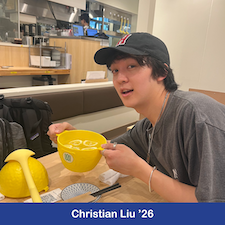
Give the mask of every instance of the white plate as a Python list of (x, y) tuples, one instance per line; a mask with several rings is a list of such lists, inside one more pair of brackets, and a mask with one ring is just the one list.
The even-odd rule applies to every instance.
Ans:
[[(89, 192), (93, 193), (100, 190), (97, 186), (87, 183), (77, 183), (68, 186), (62, 190), (61, 194), (61, 198), (65, 201), (66, 200), (82, 194)], [(94, 202), (98, 201), (101, 196), (100, 194), (99, 196), (97, 196), (95, 200), (91, 201)]]

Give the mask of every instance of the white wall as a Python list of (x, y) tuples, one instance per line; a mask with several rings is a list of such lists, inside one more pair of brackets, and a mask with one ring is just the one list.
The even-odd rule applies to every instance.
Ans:
[(176, 80), (180, 85), (180, 89), (187, 90), (191, 88), (203, 89), (207, 90), (225, 92), (225, 74), (224, 70), (225, 50), (225, 15), (224, 11), (225, 7), (225, 0), (220, 0), (156, 0), (153, 30), (153, 34), (163, 40), (166, 44), (169, 50), (171, 59), (171, 68), (173, 68)]
[(153, 28), (154, 14), (155, 8), (155, 4), (156, 0), (139, 0), (138, 12), (137, 23), (137, 27), (136, 31), (139, 32), (145, 32), (152, 33)]

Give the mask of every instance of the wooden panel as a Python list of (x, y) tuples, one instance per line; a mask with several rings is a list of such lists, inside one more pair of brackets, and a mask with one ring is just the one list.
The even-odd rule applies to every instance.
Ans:
[(90, 79), (85, 81), (85, 83), (89, 83), (102, 82), (107, 82), (108, 80), (108, 78), (104, 79)]
[(211, 97), (219, 102), (223, 104), (225, 104), (225, 93), (221, 92), (208, 91), (204, 90), (194, 89), (189, 89), (189, 91), (198, 92), (205, 94)]
[(28, 67), (29, 65), (29, 51), (28, 47), (5, 46), (1, 46), (0, 44), (0, 66), (5, 66), (24, 67)]
[(59, 76), (59, 83), (81, 83), (81, 80), (86, 78), (86, 75), (87, 71), (105, 71), (107, 75), (107, 70), (106, 66), (99, 65), (94, 62), (94, 56), (95, 52), (105, 46), (100, 46), (100, 41), (89, 40), (83, 39), (76, 39), (56, 38), (50, 38), (50, 45), (54, 45), (55, 44), (56, 46), (65, 47), (65, 41), (66, 43), (67, 49), (67, 53), (71, 54), (72, 56), (72, 66), (70, 76), (66, 81), (64, 77), (61, 81)]

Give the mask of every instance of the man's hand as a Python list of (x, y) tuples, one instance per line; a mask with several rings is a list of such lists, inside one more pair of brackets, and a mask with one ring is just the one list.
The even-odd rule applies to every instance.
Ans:
[(57, 138), (56, 134), (59, 134), (65, 130), (73, 130), (77, 129), (75, 128), (70, 124), (66, 122), (62, 122), (64, 123), (59, 123), (50, 125), (49, 128), (48, 132), (47, 133), (52, 141), (55, 143), (57, 143)]

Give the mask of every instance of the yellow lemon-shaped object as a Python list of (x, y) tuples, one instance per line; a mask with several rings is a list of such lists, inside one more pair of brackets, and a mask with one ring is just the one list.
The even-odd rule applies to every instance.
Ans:
[[(9, 161), (8, 163), (4, 165), (0, 172), (0, 193), (8, 197), (15, 198), (21, 198), (30, 196), (30, 194), (24, 174), (19, 162), (15, 161)], [(38, 192), (45, 190), (46, 192), (48, 189), (48, 182), (49, 184), (48, 176), (47, 172), (45, 168), (37, 159), (30, 157), (28, 159), (28, 163), (32, 177), (37, 188)]]

